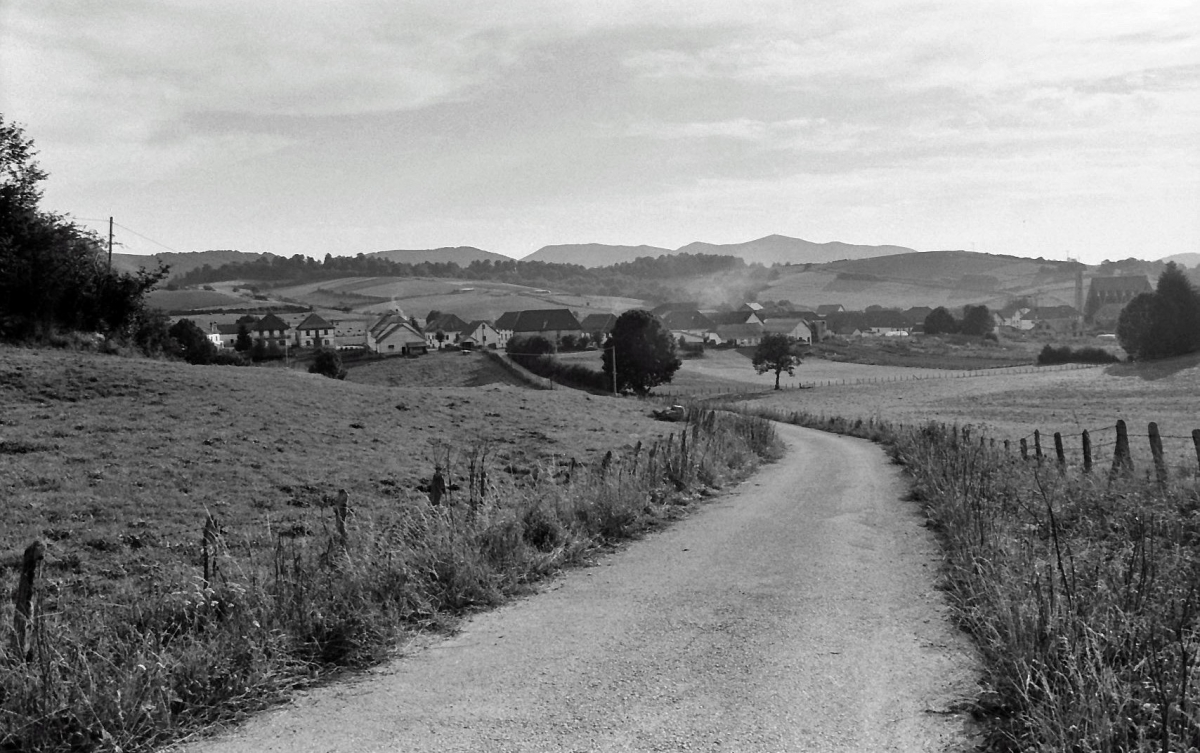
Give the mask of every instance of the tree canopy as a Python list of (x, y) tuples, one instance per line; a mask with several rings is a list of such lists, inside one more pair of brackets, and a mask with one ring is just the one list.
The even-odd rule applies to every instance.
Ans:
[(800, 364), (801, 360), (795, 352), (795, 344), (783, 334), (769, 333), (762, 338), (753, 357), (752, 363), (758, 374), (774, 371), (775, 375), (775, 389), (780, 390), (780, 379), (782, 372), (786, 371), (790, 376), (794, 376), (794, 367)]
[(0, 114), (0, 337), (15, 339), (39, 338), (61, 330), (90, 331), (142, 342), (165, 340), (165, 335), (152, 337), (137, 333), (138, 328), (162, 323), (147, 315), (143, 296), (166, 275), (165, 267), (153, 272), (121, 273), (109, 269), (100, 238), (61, 215), (43, 211), (39, 206), (42, 195), (40, 184), (48, 177), (35, 160), (36, 150), (19, 125), (7, 121)]
[(969, 305), (964, 308), (964, 316), (958, 330), (964, 335), (983, 336), (993, 331), (995, 324), (993, 317), (986, 305)]
[(929, 313), (924, 320), (924, 332), (929, 335), (948, 334), (953, 334), (958, 332), (958, 323), (950, 312), (944, 307), (939, 306)]
[(634, 309), (625, 312), (618, 317), (602, 352), (603, 368), (608, 383), (614, 383), (618, 392), (627, 389), (639, 395), (648, 394), (654, 387), (670, 382), (682, 362), (677, 358), (674, 339), (658, 318), (646, 310)]
[(1173, 262), (1168, 264), (1160, 275), (1154, 293), (1140, 293), (1126, 305), (1119, 317), (1116, 334), (1121, 345), (1129, 355), (1138, 360), (1147, 360), (1175, 356), (1200, 350), (1200, 295), (1182, 270)]

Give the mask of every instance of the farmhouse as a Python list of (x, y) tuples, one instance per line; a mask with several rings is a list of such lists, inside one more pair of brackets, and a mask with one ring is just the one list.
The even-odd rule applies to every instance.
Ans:
[(334, 345), (334, 325), (313, 312), (296, 327), (295, 344), (299, 347), (310, 347), (314, 348)]
[(218, 348), (225, 349), (231, 349), (235, 348), (237, 337), (242, 326), (246, 326), (249, 333), (249, 325), (229, 324), (222, 324), (210, 323), (210, 332), (208, 336), (209, 340)]
[(366, 344), (368, 350), (375, 353), (405, 355), (414, 355), (427, 353), (428, 347), (425, 337), (400, 313), (390, 313), (384, 315), (367, 330)]
[(765, 333), (781, 334), (795, 341), (811, 345), (813, 340), (812, 332), (807, 322), (800, 318), (771, 318), (763, 326)]
[(754, 322), (752, 323), (718, 325), (715, 331), (719, 342), (739, 347), (756, 346), (761, 342), (765, 327), (760, 323)]
[(1052, 332), (1064, 334), (1078, 331), (1079, 313), (1075, 308), (1065, 305), (1033, 308), (1023, 316), (1023, 320), (1032, 322), (1032, 331)]
[(606, 337), (611, 332), (616, 320), (616, 315), (610, 313), (606, 314), (595, 313), (587, 316), (582, 320), (581, 325), (584, 332), (591, 337), (594, 342), (598, 343), (602, 343)]
[(289, 325), (273, 313), (269, 313), (250, 327), (251, 336), (257, 341), (261, 341), (266, 345), (276, 345), (281, 348), (286, 348), (290, 329)]
[(438, 349), (459, 344), (469, 324), (456, 315), (447, 313), (439, 316), (435, 319), (425, 322), (424, 333), (427, 344), (431, 349)]
[(469, 323), (463, 331), (459, 343), (462, 348), (489, 348), (493, 349), (502, 348), (508, 343), (490, 323), (483, 320), (476, 320)]
[(576, 338), (583, 333), (582, 326), (571, 311), (564, 309), (545, 309), (543, 310), (528, 310), (519, 312), (512, 325), (512, 337), (541, 336), (558, 346), (564, 336), (570, 335)]

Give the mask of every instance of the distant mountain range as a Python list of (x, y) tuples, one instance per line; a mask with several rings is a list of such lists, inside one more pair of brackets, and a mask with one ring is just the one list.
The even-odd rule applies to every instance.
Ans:
[(574, 244), (545, 246), (523, 260), (578, 264), (587, 267), (597, 267), (632, 261), (640, 257), (655, 257), (681, 253), (719, 255), (740, 257), (748, 263), (773, 264), (797, 264), (820, 263), (851, 259), (873, 258), (898, 254), (915, 253), (914, 249), (889, 245), (875, 246), (851, 244), (839, 242), (818, 243), (780, 235), (770, 235), (759, 239), (737, 244), (717, 244), (694, 242), (674, 250), (652, 246), (623, 246), (600, 244)]

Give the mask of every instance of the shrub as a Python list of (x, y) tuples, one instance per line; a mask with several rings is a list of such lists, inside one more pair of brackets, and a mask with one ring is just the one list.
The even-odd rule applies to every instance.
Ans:
[(1056, 348), (1047, 343), (1037, 357), (1037, 365), (1050, 365), (1070, 363), (1102, 364), (1119, 362), (1119, 358), (1106, 350), (1094, 347), (1085, 347), (1074, 350), (1068, 346), (1063, 346)]
[(327, 348), (321, 348), (317, 352), (313, 362), (308, 371), (312, 373), (320, 374), (327, 377), (341, 380), (345, 378), (348, 372), (343, 366), (340, 356), (335, 349)]

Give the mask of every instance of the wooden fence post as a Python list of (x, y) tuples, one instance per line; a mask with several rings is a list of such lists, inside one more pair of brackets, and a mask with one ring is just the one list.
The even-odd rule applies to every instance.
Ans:
[(334, 510), (336, 530), (340, 546), (344, 551), (348, 549), (348, 537), (346, 524), (349, 513), (348, 496), (348, 492), (344, 489), (339, 489), (334, 505)]
[(1003, 441), (1003, 446), (1006, 454), (1010, 452), (1010, 440), (1006, 439), (1004, 440)]
[(38, 567), (44, 558), (45, 549), (40, 540), (35, 540), (25, 549), (19, 582), (13, 596), (14, 602), (13, 634), (12, 639), (14, 654), (27, 663), (32, 660), (34, 648), (33, 631), (36, 616), (34, 610), (35, 581)]
[(1054, 432), (1054, 438), (1056, 457), (1060, 469), (1065, 468), (1066, 462), (1062, 436), (1060, 432)]
[(1120, 474), (1128, 474), (1133, 472), (1133, 465), (1129, 449), (1127, 430), (1124, 420), (1118, 420), (1116, 427), (1116, 443), (1114, 449), (1113, 463), (1110, 473), (1110, 477)]
[(1192, 437), (1197, 457), (1198, 471), (1200, 473), (1200, 429), (1194, 429), (1192, 432)]
[(1158, 426), (1156, 422), (1150, 422), (1148, 426), (1149, 441), (1152, 454), (1156, 477), (1158, 483), (1161, 488), (1165, 489), (1168, 482), (1168, 477), (1167, 470), (1163, 454), (1162, 441)]
[(203, 577), (203, 585), (205, 589), (209, 588), (212, 580), (216, 577), (216, 561), (217, 539), (219, 528), (213, 516), (209, 514), (206, 519), (202, 535)]
[(1020, 444), (1021, 456), (1022, 460), (1028, 460), (1028, 446), (1026, 438), (1020, 438)]
[(1082, 442), (1084, 461), (1084, 465), (1083, 467), (1084, 473), (1090, 473), (1092, 469), (1092, 447), (1089, 432), (1085, 429), (1082, 434)]
[(1036, 460), (1040, 464), (1043, 458), (1043, 455), (1041, 443), (1040, 430), (1035, 429), (1033, 433)]

